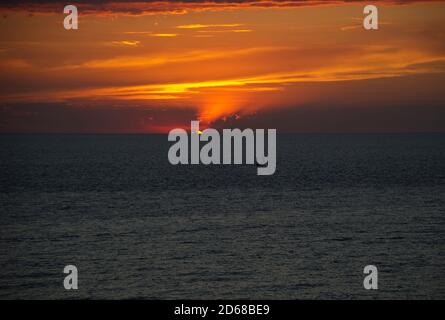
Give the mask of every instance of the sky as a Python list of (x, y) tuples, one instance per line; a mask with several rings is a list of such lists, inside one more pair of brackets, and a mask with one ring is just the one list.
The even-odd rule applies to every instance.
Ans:
[[(445, 1), (273, 1), (196, 0), (187, 2), (175, 1), (78, 1), (69, 3), (77, 6), (79, 13), (79, 30), (65, 30), (63, 26), (63, 8), (67, 3), (56, 1), (10, 1), (0, 3), (0, 132), (49, 133), (164, 133), (174, 128), (188, 128), (191, 120), (200, 120), (202, 127), (276, 128), (280, 132), (445, 132)], [(379, 30), (368, 31), (363, 28), (363, 9), (366, 4), (376, 4), (379, 10)]]

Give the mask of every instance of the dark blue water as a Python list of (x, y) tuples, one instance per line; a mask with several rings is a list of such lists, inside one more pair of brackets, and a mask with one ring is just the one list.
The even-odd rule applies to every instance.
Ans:
[[(0, 298), (102, 298), (191, 299), (236, 298), (289, 299), (326, 298), (330, 299), (445, 298), (445, 135), (435, 134), (401, 135), (279, 135), (277, 169), (274, 176), (257, 176), (254, 166), (171, 166), (167, 158), (169, 143), (163, 135), (1, 135), (0, 182)], [(369, 264), (377, 265), (379, 272), (379, 290), (369, 292), (363, 288), (363, 267)], [(67, 292), (63, 286), (63, 267), (69, 264), (77, 265), (79, 272), (79, 290)]]

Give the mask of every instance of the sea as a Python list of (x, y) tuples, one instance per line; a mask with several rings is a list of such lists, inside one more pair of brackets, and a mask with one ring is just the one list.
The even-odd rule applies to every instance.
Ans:
[[(278, 134), (277, 139), (277, 167), (274, 176), (258, 176), (255, 165), (171, 165), (168, 160), (169, 143), (165, 135), (1, 134), (0, 142), (0, 299), (445, 299), (445, 134)], [(378, 290), (364, 289), (364, 267), (372, 264), (378, 269)], [(64, 289), (64, 268), (72, 264), (78, 269), (78, 290)]]

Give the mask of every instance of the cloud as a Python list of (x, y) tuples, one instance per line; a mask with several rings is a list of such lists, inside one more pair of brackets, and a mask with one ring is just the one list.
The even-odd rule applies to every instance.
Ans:
[(141, 41), (136, 41), (125, 40), (121, 41), (113, 41), (112, 44), (115, 45), (122, 46), (135, 47), (139, 46), (140, 42)]
[(37, 132), (52, 133), (139, 133), (149, 132), (153, 133), (166, 132), (171, 128), (184, 126), (190, 123), (188, 119), (195, 119), (194, 110), (170, 107), (168, 112), (160, 108), (146, 108), (115, 106), (108, 106), (97, 108), (93, 102), (84, 102), (79, 105), (64, 103), (55, 103), (13, 104), (0, 106), (0, 132), (26, 132), (33, 133)]
[(155, 34), (151, 34), (148, 36), (157, 37), (174, 37), (178, 36), (178, 34), (170, 33), (153, 33)]
[[(236, 0), (203, 0), (183, 1), (171, 0), (136, 1), (126, 0), (96, 1), (78, 0), (76, 4), (81, 14), (86, 15), (92, 14), (97, 15), (142, 15), (165, 14), (183, 14), (192, 11), (220, 10), (242, 8), (269, 8), (273, 7), (282, 8), (308, 6), (339, 5), (359, 3), (368, 3), (367, 1), (359, 0), (328, 0), (324, 1), (316, 0), (248, 0), (244, 1)], [(22, 11), (32, 13), (60, 13), (67, 2), (56, 0), (48, 0), (44, 1), (30, 0), (21, 1), (14, 0), (0, 3), (0, 11)], [(440, 2), (440, 0), (421, 1), (419, 0), (383, 0), (378, 2), (383, 5), (400, 5), (413, 3), (436, 2)]]
[(250, 29), (231, 29), (229, 30), (200, 30), (197, 32), (204, 33), (248, 33), (254, 31)]
[(205, 24), (207, 25), (201, 24), (190, 24), (186, 25), (181, 25), (176, 27), (176, 28), (183, 29), (193, 29), (212, 28), (224, 28), (239, 27), (244, 25), (242, 24)]

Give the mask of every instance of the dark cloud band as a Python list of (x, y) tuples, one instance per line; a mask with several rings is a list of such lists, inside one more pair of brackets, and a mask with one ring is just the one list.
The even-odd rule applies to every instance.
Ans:
[[(168, 13), (176, 14), (191, 11), (218, 10), (237, 8), (258, 8), (281, 7), (319, 6), (324, 5), (340, 5), (356, 3), (364, 3), (367, 1), (359, 0), (328, 0), (324, 1), (316, 0), (213, 0), (194, 0), (188, 1), (168, 0), (146, 1), (116, 0), (106, 1), (102, 0), (96, 1), (79, 0), (68, 3), (76, 5), (82, 10), (82, 14), (95, 14), (102, 15), (111, 14), (138, 15)], [(0, 11), (21, 11), (35, 13), (43, 13), (60, 12), (64, 6), (68, 4), (67, 1), (53, 0), (40, 1), (32, 0), (28, 0), (22, 1), (14, 0), (1, 2), (0, 7)], [(391, 5), (406, 4), (418, 2), (427, 2), (418, 0), (380, 0), (380, 4)], [(441, 0), (433, 0), (429, 2), (444, 2)]]

